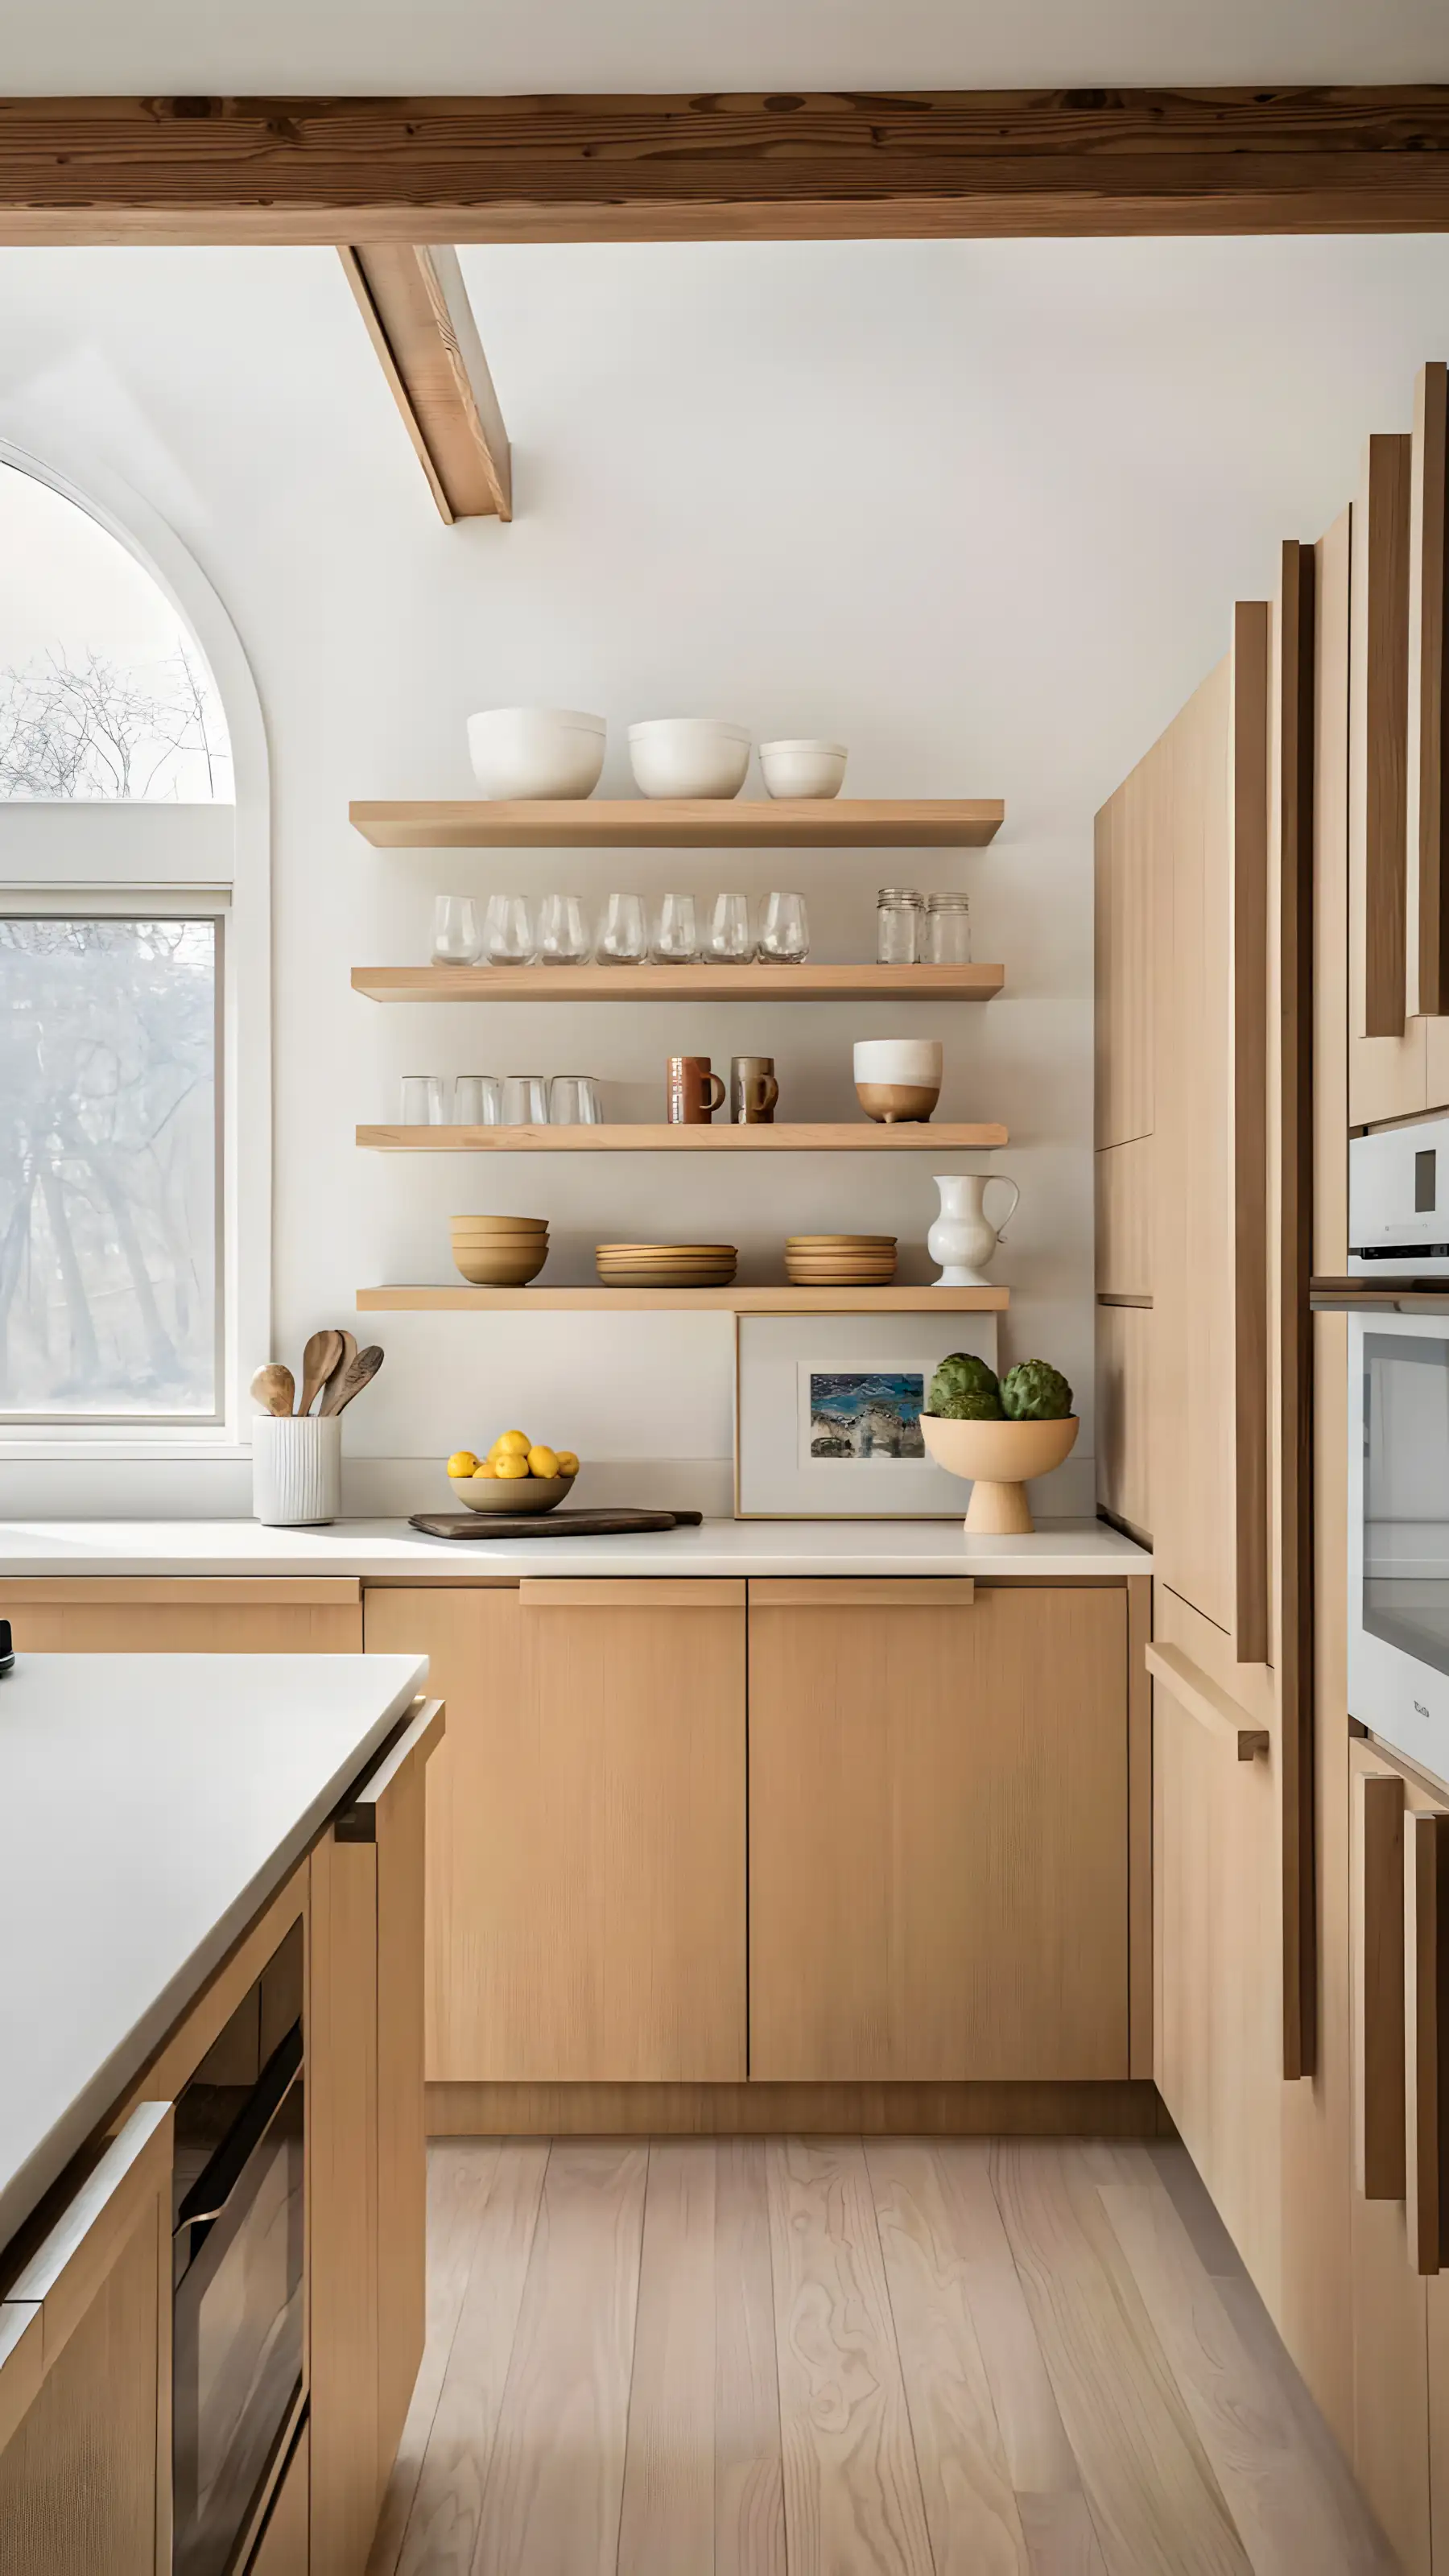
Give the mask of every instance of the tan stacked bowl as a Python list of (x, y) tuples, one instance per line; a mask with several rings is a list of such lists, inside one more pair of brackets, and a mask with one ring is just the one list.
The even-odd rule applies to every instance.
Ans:
[(509, 1216), (461, 1215), (450, 1219), (453, 1261), (462, 1276), (472, 1284), (503, 1288), (523, 1286), (535, 1278), (546, 1262), (548, 1250), (548, 1220)]
[(823, 1286), (890, 1285), (895, 1276), (897, 1255), (896, 1237), (835, 1235), (788, 1238), (784, 1249), (787, 1280), (798, 1287)]
[(596, 1246), (596, 1262), (599, 1279), (604, 1286), (633, 1287), (714, 1287), (732, 1284), (738, 1259), (737, 1248), (726, 1245), (680, 1245), (614, 1244)]

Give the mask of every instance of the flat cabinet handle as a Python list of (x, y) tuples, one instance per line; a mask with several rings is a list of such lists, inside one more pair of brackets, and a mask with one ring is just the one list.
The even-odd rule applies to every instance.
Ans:
[(1172, 1646), (1149, 1643), (1145, 1649), (1146, 1668), (1177, 1704), (1240, 1762), (1248, 1762), (1269, 1753), (1271, 1740), (1268, 1729), (1248, 1723), (1244, 1711), (1191, 1658)]
[(1233, 1153), (1234, 1594), (1233, 1645), (1239, 1664), (1265, 1664), (1269, 1654), (1268, 1255), (1267, 1122), (1268, 916), (1271, 696), (1271, 609), (1266, 602), (1239, 602), (1235, 609), (1231, 672), (1231, 1050)]
[(370, 1773), (352, 1790), (333, 1818), (334, 1839), (343, 1843), (374, 1843), (377, 1838), (377, 1814), (385, 1796), (413, 1759), (427, 1759), (445, 1732), (445, 1703), (439, 1698), (415, 1700), (400, 1730), (396, 1732)]
[(843, 1578), (767, 1578), (750, 1580), (749, 1595), (752, 1607), (817, 1608), (838, 1612), (859, 1609), (972, 1608), (977, 1590), (973, 1577), (857, 1579)]
[(1404, 1783), (1396, 1774), (1359, 1773), (1354, 1778), (1352, 1868), (1358, 1937), (1353, 1964), (1353, 2075), (1355, 2180), (1364, 2199), (1402, 2201), (1406, 2193)]
[(518, 1588), (519, 1607), (528, 1610), (571, 1608), (628, 1611), (643, 1608), (701, 1609), (745, 1609), (746, 1581), (734, 1578), (537, 1578), (521, 1579)]
[(1445, 1950), (1449, 1942), (1449, 1815), (1413, 1814), (1405, 1838), (1405, 2018), (1409, 2077), (1406, 2129), (1406, 2206), (1412, 2258), (1421, 2276), (1439, 2273), (1443, 2259), (1446, 2213), (1449, 2209), (1444, 2170), (1446, 2135), (1443, 2095), (1449, 2064), (1441, 2021), (1449, 1984)]
[(1430, 362), (1422, 368), (1417, 385), (1411, 460), (1410, 511), (1408, 746), (1408, 1009), (1417, 1015), (1449, 1015), (1449, 738), (1444, 702), (1449, 582), (1449, 371), (1443, 362)]

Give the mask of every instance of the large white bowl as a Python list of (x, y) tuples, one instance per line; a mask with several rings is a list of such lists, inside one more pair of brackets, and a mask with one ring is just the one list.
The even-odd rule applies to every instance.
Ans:
[(742, 787), (748, 766), (751, 738), (748, 729), (715, 719), (686, 718), (643, 721), (629, 726), (630, 763), (637, 786), (647, 798), (734, 798)]
[(797, 739), (762, 743), (759, 748), (760, 765), (767, 793), (774, 799), (830, 799), (838, 795), (844, 779), (848, 754), (845, 746), (821, 740)]
[(543, 708), (503, 708), (474, 713), (468, 720), (469, 747), (475, 778), (483, 795), (490, 799), (585, 799), (597, 785), (605, 757), (606, 719), (589, 713)]

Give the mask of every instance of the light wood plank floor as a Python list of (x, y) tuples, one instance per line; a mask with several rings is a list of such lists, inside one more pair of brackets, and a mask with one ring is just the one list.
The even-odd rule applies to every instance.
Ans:
[(429, 2342), (368, 2576), (1390, 2576), (1394, 2564), (1180, 2147), (1079, 2142), (666, 2140), (444, 2141), (430, 2149)]

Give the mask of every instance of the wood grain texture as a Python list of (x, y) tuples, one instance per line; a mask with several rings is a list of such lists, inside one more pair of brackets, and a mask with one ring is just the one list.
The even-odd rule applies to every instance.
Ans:
[(763, 239), (1437, 230), (1449, 225), (1449, 100), (1443, 87), (1420, 86), (951, 91), (670, 96), (265, 99), (10, 98), (0, 128), (0, 239), (13, 242), (410, 242)]
[(1231, 1631), (1239, 1664), (1266, 1664), (1269, 1659), (1269, 1277), (1267, 1160), (1269, 755), (1271, 718), (1271, 608), (1267, 602), (1239, 602), (1234, 608), (1230, 708), (1230, 1064), (1233, 1255), (1232, 1280), (1232, 1341), (1235, 1400), (1232, 1514), (1234, 1569)]
[(1099, 1151), (1117, 1148), (1151, 1134), (1155, 1119), (1153, 978), (1157, 931), (1153, 841), (1162, 788), (1163, 751), (1160, 745), (1150, 751), (1095, 819), (1095, 1141)]
[(494, 2141), (471, 2140), (464, 2144), (436, 2142), (428, 2152), (426, 2334), (423, 2363), (415, 2383), (404, 2431), (391, 2470), (368, 2563), (368, 2576), (395, 2576), (409, 2526), (471, 2272), (475, 2247), (502, 2148)]
[(647, 2151), (631, 2144), (558, 2144), (550, 2155), (484, 2502), (474, 2563), (494, 2576), (539, 2576), (546, 2568), (568, 2576), (615, 2576), (647, 2173)]
[(1146, 1652), (1151, 1639), (1152, 1579), (1139, 1576), (1128, 1579), (1127, 1688), (1128, 1728), (1129, 2073), (1135, 2079), (1151, 2079), (1153, 2069), (1152, 1712)]
[(534, 1284), (519, 1290), (500, 1290), (455, 1284), (445, 1286), (400, 1284), (356, 1291), (355, 1306), (358, 1312), (589, 1313), (708, 1311), (747, 1314), (1005, 1312), (1011, 1296), (1006, 1288), (944, 1288), (927, 1285), (911, 1287), (803, 1289), (737, 1284), (718, 1289), (667, 1289), (548, 1288)]
[(867, 2141), (866, 2155), (935, 2569), (979, 2570), (982, 2576), (1024, 2576), (1030, 2562), (990, 2387), (971, 2312), (969, 2271), (962, 2240), (969, 2242), (969, 2228), (958, 2228), (950, 2194), (950, 2170), (924, 2142)]
[(359, 1126), (355, 1135), (360, 1148), (383, 1151), (514, 1153), (652, 1153), (935, 1152), (999, 1147), (1011, 1141), (1004, 1125), (938, 1121), (878, 1126), (862, 1118), (852, 1123), (698, 1126), (637, 1123), (575, 1127)]
[(1096, 1210), (1096, 1286), (1098, 1294), (1152, 1298), (1152, 1249), (1155, 1161), (1152, 1137), (1143, 1136), (1098, 1151), (1095, 1156)]
[(598, 966), (532, 967), (442, 966), (353, 968), (352, 989), (378, 1002), (607, 1001), (622, 1003), (719, 1000), (820, 1001), (878, 998), (903, 1002), (982, 1001), (992, 998), (1005, 981), (1004, 967), (987, 964), (940, 965), (802, 964), (716, 966), (703, 962), (687, 966)]
[(625, 2576), (674, 2576), (679, 2569), (713, 2567), (715, 2547), (716, 2255), (716, 2164), (711, 2144), (693, 2141), (653, 2143), (650, 2149), (628, 2419), (628, 2436), (618, 2540), (618, 2563)]
[(869, 2181), (859, 2142), (809, 2144), (796, 2140), (771, 2144), (767, 2160), (782, 2428), (786, 2529), (791, 2576), (933, 2576), (933, 2562)]
[(839, 1616), (858, 1610), (940, 1608), (970, 1611), (976, 1603), (976, 1585), (973, 1577), (811, 1578), (807, 1577), (749, 1578), (749, 1601), (753, 1608), (818, 1609)]
[(1178, 1648), (1167, 1644), (1148, 1644), (1143, 1655), (1148, 1673), (1170, 1691), (1174, 1703), (1194, 1718), (1210, 1737), (1240, 1763), (1268, 1754), (1271, 1741), (1268, 1729), (1245, 1723), (1245, 1713), (1217, 1683)]
[(1409, 526), (1412, 442), (1408, 436), (1374, 436), (1368, 443), (1352, 524), (1349, 810), (1350, 1118), (1354, 1126), (1414, 1114), (1426, 1106), (1426, 1023), (1406, 1014), (1408, 638)]
[(1155, 1315), (1151, 1309), (1098, 1305), (1095, 1322), (1097, 1500), (1110, 1518), (1150, 1546), (1155, 1514), (1153, 1471)]
[(750, 2073), (755, 2080), (823, 2082), (1124, 2077), (1127, 2071), (1127, 1882), (1126, 1605), (1122, 1592), (979, 1587), (970, 1612), (911, 1606), (907, 1583), (900, 1605), (826, 1623), (807, 1610), (752, 1606), (750, 1622)]
[[(379, 848), (706, 848), (957, 848), (986, 846), (1005, 818), (1000, 799), (605, 799), (585, 799), (351, 804), (349, 818), (366, 841)], [(864, 967), (815, 969), (828, 975), (889, 975), (895, 990), (942, 989), (956, 989), (957, 967)], [(788, 977), (808, 971), (786, 967), (759, 970), (729, 969), (731, 990), (739, 976)], [(651, 990), (659, 976), (707, 974), (711, 969), (649, 969)], [(608, 968), (599, 975), (627, 982), (632, 970)]]
[(310, 2425), (304, 2422), (270, 2507), (258, 2548), (248, 2567), (248, 2576), (310, 2576)]
[(1431, 1016), (1449, 1015), (1449, 657), (1446, 653), (1446, 616), (1449, 612), (1449, 367), (1433, 361), (1421, 369), (1416, 388), (1411, 468), (1407, 727), (1408, 1009)]
[(145, 2211), (133, 2217), (57, 2361), (48, 2368), (32, 2403), (0, 2453), (0, 2563), (14, 2576), (157, 2576), (157, 2350), (163, 2323), (162, 2302), (169, 2294), (169, 2260), (163, 2277), (159, 2195), (153, 2194)]
[(365, 2565), (382, 2493), (378, 2414), (378, 2126), (376, 1845), (338, 1843), (329, 1829), (311, 1852), (308, 1951), (306, 2124), (312, 2564), (318, 2571)]
[(1353, 1911), (1358, 1930), (1351, 1963), (1354, 2076), (1354, 2176), (1356, 2189), (1368, 2200), (1402, 2201), (1406, 2187), (1404, 1816), (1404, 1782), (1396, 1773), (1361, 1770), (1354, 1777), (1352, 1861), (1354, 1876)]
[(428, 2132), (433, 2139), (487, 2136), (698, 2135), (747, 2138), (850, 2133), (978, 2138), (995, 2134), (1068, 2137), (1085, 2134), (1153, 2138), (1168, 2126), (1153, 2084), (1146, 2081), (991, 2083), (782, 2083), (757, 2080), (734, 2084), (431, 2083), (427, 2089)]
[(1449, 2223), (1449, 2175), (1446, 2171), (1445, 2102), (1449, 2040), (1444, 2017), (1449, 2004), (1449, 1814), (1415, 1811), (1404, 1827), (1406, 2094), (1406, 2203), (1409, 2247), (1416, 2271), (1427, 2277), (1442, 2269)]
[(1170, 2567), (1176, 2576), (1209, 2569), (1222, 2576), (1250, 2576), (1250, 2562), (1101, 2202), (1098, 2187), (1074, 2151), (1017, 2144), (994, 2151), (992, 2182), (1061, 2416), (1078, 2463), (1109, 2570)]
[(510, 445), (454, 248), (395, 243), (340, 249), (343, 266), (401, 416), (444, 522), (480, 516), (512, 517)]
[(355, 1653), (361, 1650), (360, 1585), (355, 1577), (335, 1582), (298, 1579), (270, 1583), (237, 1577), (233, 1582), (180, 1578), (163, 1583), (148, 1578), (31, 1578), (0, 1582), (0, 1615), (11, 1618), (18, 1650), (36, 1653)]
[(765, 2145), (758, 2141), (726, 2136), (715, 2145), (715, 2576), (787, 2576), (780, 2410)]
[(377, 2324), (379, 2476), (387, 2479), (406, 2422), (426, 2336), (426, 2141), (424, 2117), (425, 1810), (427, 1757), (420, 1753), (408, 1761), (378, 1799), (376, 1820), (377, 2176)]

